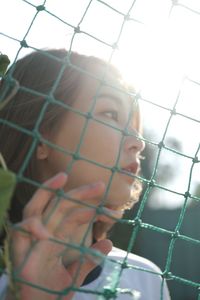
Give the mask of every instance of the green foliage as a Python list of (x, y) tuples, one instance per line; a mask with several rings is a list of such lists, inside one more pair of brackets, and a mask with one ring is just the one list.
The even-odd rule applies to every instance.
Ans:
[[(1, 164), (0, 173), (0, 231), (1, 231), (6, 218), (7, 212), (10, 206), (11, 199), (15, 188), (16, 182), (16, 175), (12, 172), (8, 170), (7, 169), (6, 164), (0, 152), (0, 166)], [(8, 250), (6, 250), (8, 247), (8, 243), (6, 239), (5, 246), (7, 245), (5, 252), (0, 247), (0, 273), (6, 267), (4, 266), (9, 267), (10, 263), (10, 260), (8, 254)], [(0, 53), (0, 77), (3, 77), (5, 74), (8, 66), (10, 62), (8, 56)], [(1, 102), (0, 109), (1, 109), (6, 105), (11, 98), (17, 88), (17, 86), (12, 93), (6, 99), (3, 104)]]
[[(8, 170), (7, 169), (5, 162), (0, 152), (0, 163), (2, 167), (0, 169), (0, 231), (1, 231), (8, 208), (9, 210), (10, 202), (16, 183), (16, 178), (15, 174)], [(7, 55), (3, 54), (0, 51), (0, 77), (4, 76), (5, 74), (10, 61)], [(4, 104), (0, 106), (1, 110), (5, 104), (9, 101), (11, 97), (10, 96), (8, 100), (7, 98)]]
[(2, 227), (6, 214), (7, 211), (10, 205), (10, 201), (16, 184), (16, 177), (14, 173), (8, 170), (6, 170), (2, 168), (0, 168), (0, 229), (1, 231)]
[(6, 72), (7, 68), (10, 63), (10, 61), (7, 55), (3, 54), (0, 53), (0, 77), (4, 76)]
[[(2, 162), (2, 158), (1, 157), (1, 161), (3, 168), (0, 168), (0, 231), (1, 231), (6, 218), (7, 210), (9, 209), (10, 205), (11, 198), (16, 184), (16, 175), (12, 172), (7, 170)], [(0, 247), (0, 273), (2, 272), (4, 268), (9, 266), (9, 259), (7, 259), (6, 250), (5, 252)]]

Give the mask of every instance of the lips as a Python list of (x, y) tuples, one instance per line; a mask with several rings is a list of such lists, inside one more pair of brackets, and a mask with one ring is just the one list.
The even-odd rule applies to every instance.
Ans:
[(123, 173), (127, 173), (133, 175), (137, 174), (139, 170), (140, 164), (136, 161), (132, 163), (131, 163), (125, 167), (123, 168), (122, 169)]

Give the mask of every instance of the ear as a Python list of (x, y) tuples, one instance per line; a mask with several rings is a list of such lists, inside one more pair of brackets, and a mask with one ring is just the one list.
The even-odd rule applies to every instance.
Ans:
[(43, 160), (47, 158), (49, 154), (49, 149), (48, 145), (44, 144), (45, 143), (40, 142), (38, 146), (37, 145), (36, 156), (38, 160)]

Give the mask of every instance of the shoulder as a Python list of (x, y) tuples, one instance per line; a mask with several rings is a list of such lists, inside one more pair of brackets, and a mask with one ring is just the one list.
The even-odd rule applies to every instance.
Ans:
[(127, 255), (127, 252), (118, 248), (113, 247), (113, 248), (109, 255), (110, 258), (113, 258), (117, 260), (122, 261), (126, 260), (126, 263), (128, 267), (129, 267), (133, 266), (151, 270), (154, 272), (161, 274), (161, 271), (156, 264), (145, 258), (134, 254), (132, 253), (128, 253)]
[(132, 253), (127, 254), (127, 252), (117, 248), (113, 248), (109, 255), (109, 259), (113, 262), (113, 266), (117, 264), (120, 270), (122, 266), (122, 270), (120, 282), (120, 287), (123, 288), (134, 289), (139, 292), (141, 296), (140, 300), (156, 300), (160, 299), (162, 294), (162, 299), (166, 300), (170, 300), (168, 288), (166, 283), (162, 276), (162, 272), (159, 267), (149, 260), (140, 256), (136, 255)]

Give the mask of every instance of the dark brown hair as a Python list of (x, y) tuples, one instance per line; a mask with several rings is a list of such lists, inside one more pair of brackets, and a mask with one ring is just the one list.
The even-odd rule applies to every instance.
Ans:
[[(19, 175), (19, 181), (13, 198), (9, 217), (12, 222), (17, 222), (21, 220), (23, 208), (32, 196), (36, 188), (33, 184), (24, 183), (20, 178), (20, 173), (21, 167), (35, 141), (33, 152), (22, 175), (34, 181), (38, 181), (37, 172), (37, 167), (35, 151), (37, 143), (41, 142), (38, 133), (49, 132), (55, 129), (62, 115), (66, 110), (60, 105), (56, 104), (51, 101), (53, 99), (63, 102), (70, 106), (74, 103), (86, 76), (85, 72), (80, 72), (80, 69), (90, 73), (92, 65), (96, 64), (100, 64), (106, 67), (106, 63), (98, 58), (82, 55), (73, 52), (69, 53), (63, 49), (34, 52), (17, 61), (10, 71), (13, 78), (19, 82), (20, 86), (19, 90), (13, 98), (0, 112), (0, 151), (4, 158), (9, 169)], [(38, 128), (36, 128), (38, 118), (45, 105), (50, 99), (50, 103), (47, 106), (44, 115)], [(5, 89), (7, 82), (5, 79), (0, 88), (0, 93)], [(21, 127), (19, 129), (14, 128), (4, 121), (10, 122)], [(120, 77), (119, 72), (112, 66), (115, 77)], [(58, 81), (56, 89), (52, 91), (52, 86)], [(28, 130), (26, 134), (21, 128)]]

